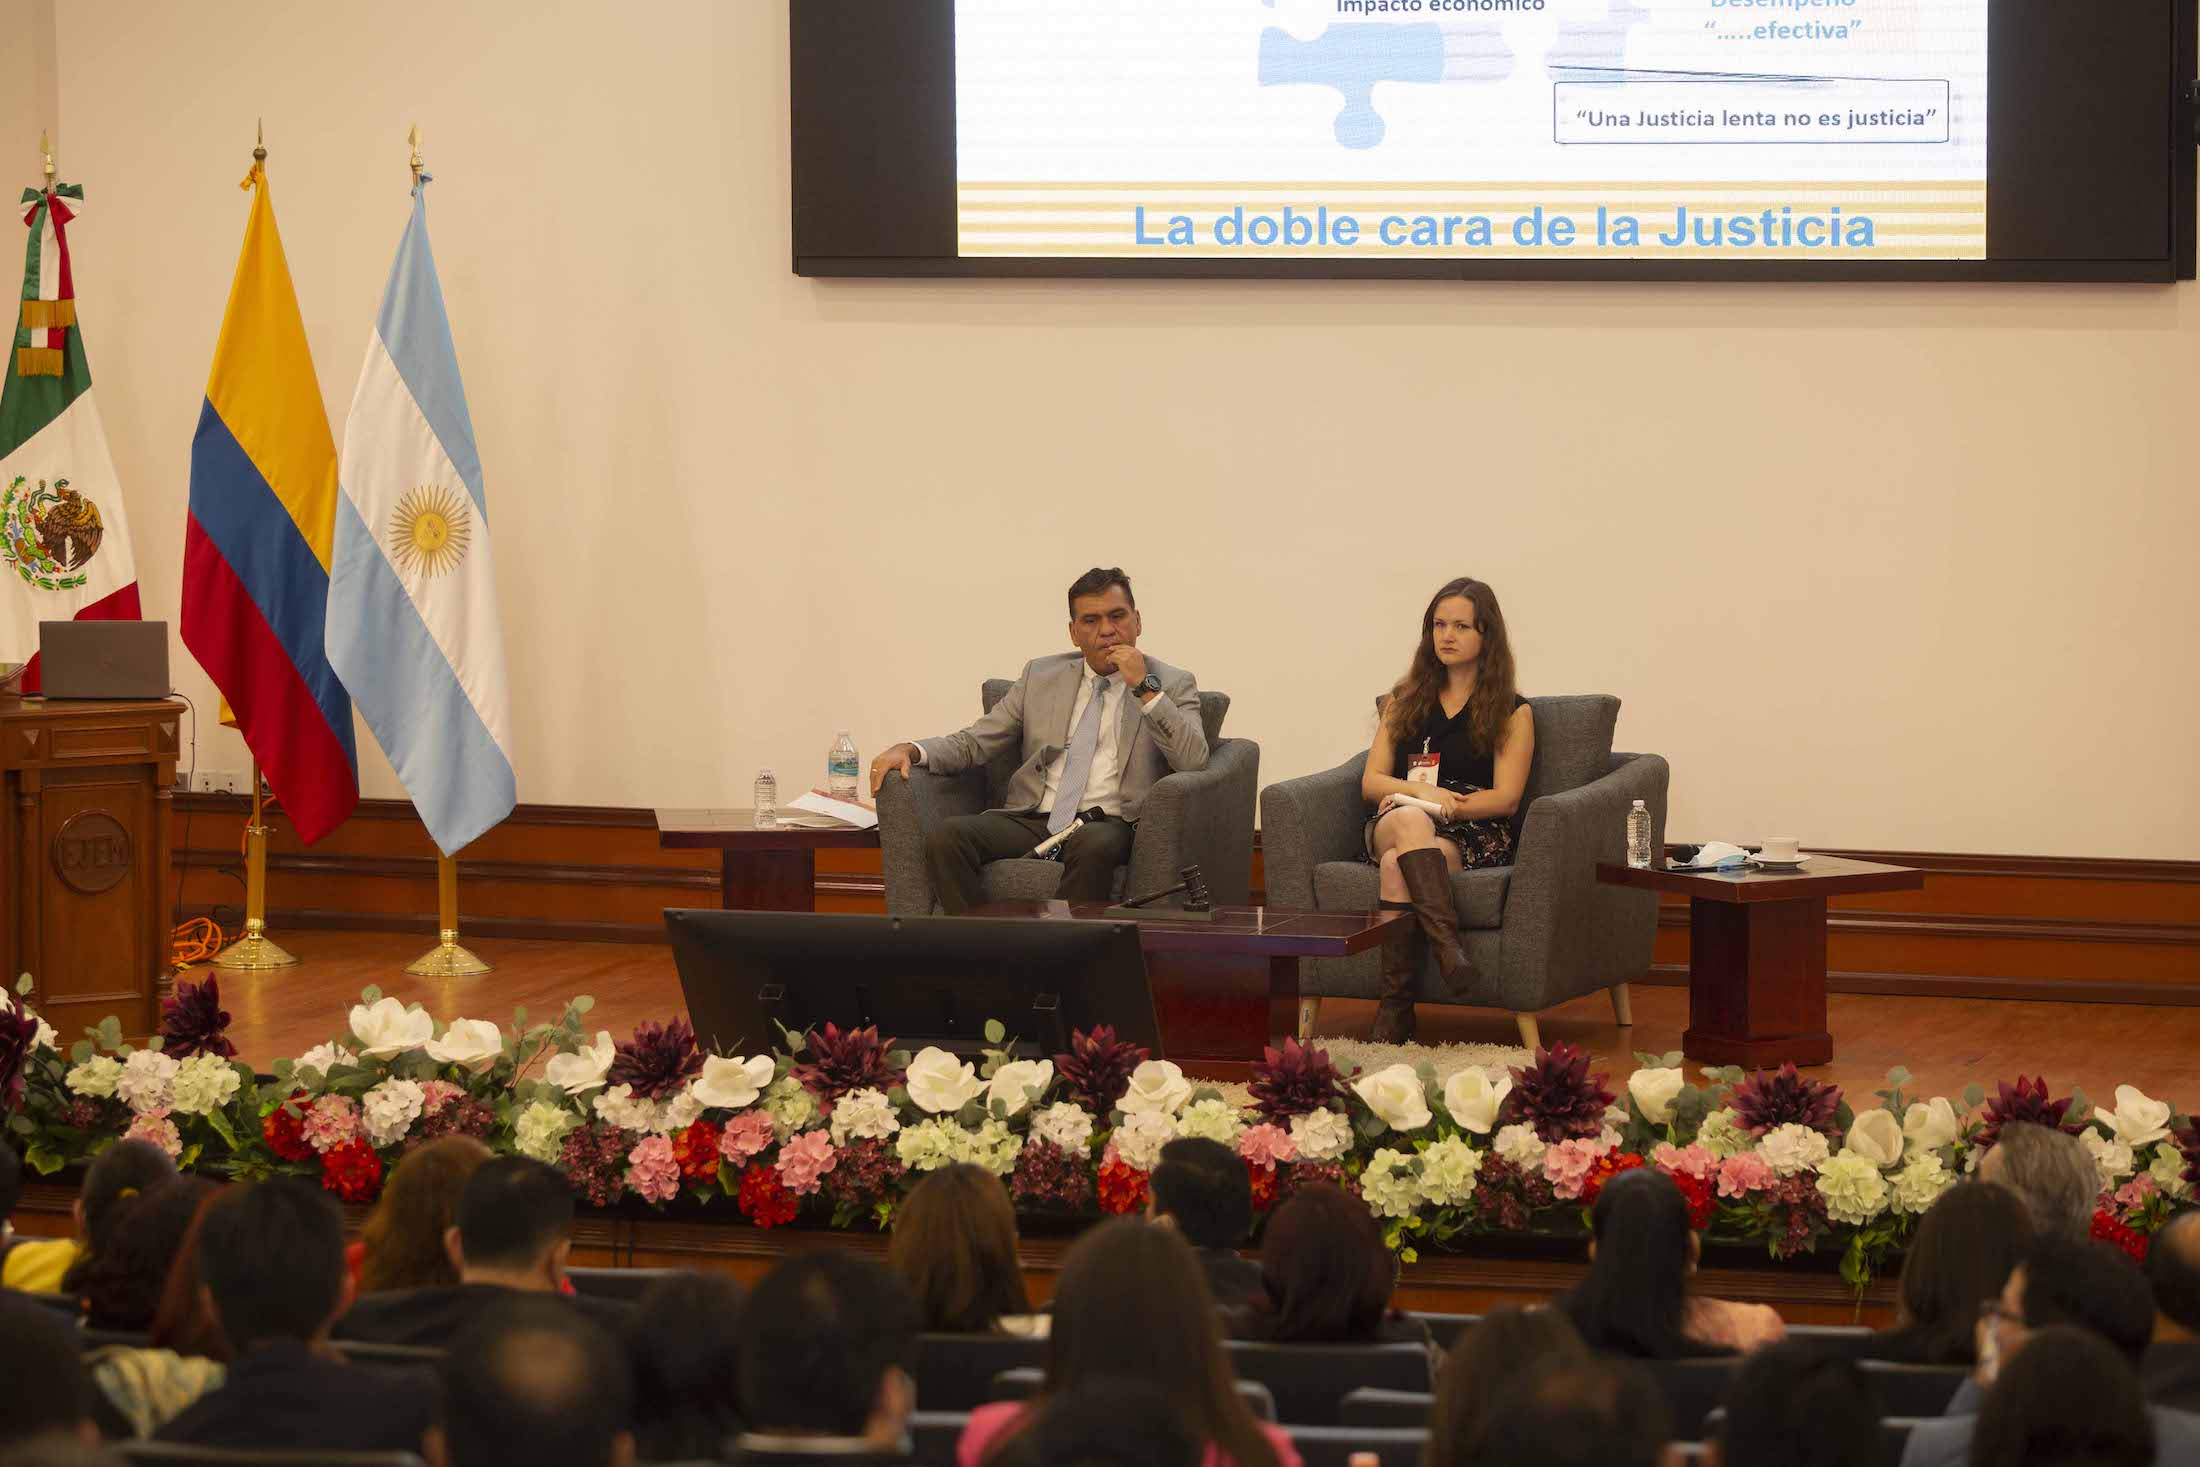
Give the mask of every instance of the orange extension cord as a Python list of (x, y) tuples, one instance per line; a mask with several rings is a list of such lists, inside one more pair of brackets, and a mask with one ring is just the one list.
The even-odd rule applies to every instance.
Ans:
[[(210, 960), (228, 945), (231, 937), (210, 917), (191, 918), (176, 926), (171, 932), (171, 966), (180, 973), (196, 963)], [(240, 855), (244, 854), (249, 837), (240, 837)]]

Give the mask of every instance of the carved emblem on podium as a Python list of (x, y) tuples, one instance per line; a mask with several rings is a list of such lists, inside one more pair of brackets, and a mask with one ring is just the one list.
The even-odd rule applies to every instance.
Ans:
[(90, 811), (71, 816), (54, 836), (51, 846), (51, 858), (57, 877), (72, 890), (87, 896), (105, 892), (123, 881), (131, 871), (132, 853), (128, 832), (116, 818), (103, 811)]

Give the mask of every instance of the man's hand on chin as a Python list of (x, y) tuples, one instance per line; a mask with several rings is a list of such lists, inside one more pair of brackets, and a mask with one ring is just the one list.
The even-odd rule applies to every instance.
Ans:
[(1118, 646), (1109, 649), (1108, 656), (1114, 671), (1122, 677), (1126, 686), (1134, 688), (1147, 676), (1147, 663), (1143, 653), (1133, 646)]

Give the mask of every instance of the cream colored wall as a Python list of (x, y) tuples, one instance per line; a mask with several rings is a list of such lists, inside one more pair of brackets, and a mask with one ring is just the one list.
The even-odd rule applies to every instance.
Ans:
[[(1500, 588), (1529, 691), (1610, 690), (1625, 699), (1620, 742), (1673, 760), (1675, 833), (1925, 850), (2200, 858), (2194, 657), (2200, 309), (2192, 288), (1667, 287), (1396, 284), (820, 283), (790, 273), (785, 5), (758, 0), (390, 6), (68, 1), (57, 17), (66, 168), (94, 205), (77, 243), (87, 331), (131, 514), (148, 615), (175, 617), (190, 438), (239, 241), (254, 117), (266, 117), (275, 198), (331, 418), (339, 427), (405, 209), (404, 128), (421, 123), (435, 185), (434, 238), (492, 498), (525, 801), (634, 804), (741, 803), (760, 763), (791, 785), (818, 778), (836, 726), (852, 726), (864, 751), (966, 720), (980, 679), (1064, 644), (1062, 587), (1089, 563), (1123, 562), (1135, 575), (1151, 650), (1235, 695), (1229, 730), (1262, 742), (1264, 781), (1325, 767), (1367, 737), (1369, 696), (1400, 669), (1429, 590), (1465, 571)], [(243, 767), (234, 734), (206, 729), (201, 765)], [(399, 792), (362, 728), (368, 793)], [(206, 708), (212, 690), (178, 645), (178, 678)]]
[[(36, 184), (40, 176), (39, 138), (42, 129), (54, 133), (57, 146), (65, 141), (56, 132), (58, 115), (54, 0), (0, 0), (0, 59), (6, 82), (0, 86), (0, 187), (11, 204), (24, 186)], [(9, 262), (10, 274), (20, 264), (19, 260)], [(64, 165), (62, 177), (70, 177)]]

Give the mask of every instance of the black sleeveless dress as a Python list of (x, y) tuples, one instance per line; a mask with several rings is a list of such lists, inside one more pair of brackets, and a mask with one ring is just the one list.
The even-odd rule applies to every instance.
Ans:
[[(1440, 703), (1413, 737), (1400, 739), (1395, 749), (1391, 776), (1404, 781), (1411, 758), (1425, 752), (1439, 754), (1438, 785), (1457, 794), (1474, 794), (1494, 787), (1494, 751), (1476, 746), (1467, 706), (1454, 716), (1445, 716)], [(1436, 835), (1457, 844), (1464, 868), (1509, 865), (1513, 859), (1514, 823), (1509, 818), (1451, 821), (1435, 818)], [(1374, 832), (1378, 817), (1371, 813), (1363, 831), (1363, 850), (1369, 863), (1375, 863)], [(1513, 712), (1527, 704), (1527, 699), (1516, 694)]]

